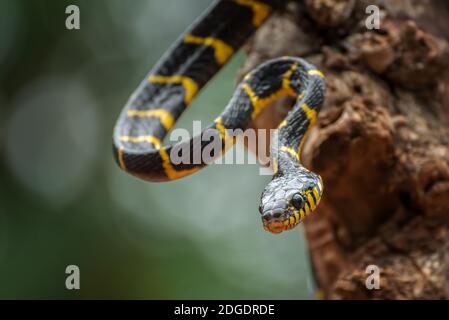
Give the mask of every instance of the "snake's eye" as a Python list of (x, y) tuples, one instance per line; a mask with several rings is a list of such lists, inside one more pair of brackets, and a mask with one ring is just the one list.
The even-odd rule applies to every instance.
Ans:
[(303, 196), (302, 196), (298, 193), (295, 193), (291, 199), (291, 204), (298, 210), (299, 210), (304, 207), (305, 201), (305, 200)]

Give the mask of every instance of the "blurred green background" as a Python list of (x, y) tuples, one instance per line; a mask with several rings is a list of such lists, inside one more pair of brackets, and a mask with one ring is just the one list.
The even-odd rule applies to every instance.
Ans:
[[(70, 1), (0, 0), (0, 298), (44, 298), (233, 299), (291, 299), (311, 297), (310, 270), (301, 227), (274, 237), (263, 230), (257, 208), (260, 194), (270, 177), (259, 175), (258, 165), (215, 165), (180, 181), (156, 184), (139, 181), (120, 171), (113, 161), (110, 138), (116, 118), (130, 94), (165, 50), (190, 23), (210, 4), (209, 0), (120, 0)], [(179, 122), (178, 127), (192, 128), (192, 120), (211, 121), (224, 107), (233, 91), (235, 74), (244, 57), (239, 53), (207, 87)], [(65, 267), (70, 264), (78, 265), (81, 271), (81, 290), (71, 292), (65, 288)], [(65, 29), (65, 7), (71, 4), (77, 4), (81, 11), (81, 30)]]

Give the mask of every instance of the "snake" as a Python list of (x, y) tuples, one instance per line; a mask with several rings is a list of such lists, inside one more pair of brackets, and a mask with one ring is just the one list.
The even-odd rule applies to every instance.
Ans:
[[(212, 162), (201, 159), (194, 161), (174, 161), (172, 156), (182, 150), (191, 150), (190, 160), (200, 151), (211, 147), (214, 141), (219, 141), (220, 149), (213, 148), (212, 159), (221, 156), (236, 140), (229, 135), (230, 130), (245, 130), (256, 117), (270, 104), (281, 97), (291, 97), (295, 103), (277, 129), (277, 146), (271, 148), (270, 155), (273, 165), (273, 177), (262, 192), (259, 209), (264, 229), (275, 234), (292, 229), (304, 220), (318, 205), (323, 193), (323, 181), (319, 175), (307, 169), (301, 162), (301, 153), (305, 140), (315, 124), (325, 96), (325, 82), (323, 73), (310, 63), (300, 57), (284, 56), (266, 61), (247, 73), (237, 86), (231, 98), (221, 114), (199, 134), (189, 139), (170, 144), (163, 144), (163, 140), (198, 93), (245, 43), (272, 13), (281, 8), (281, 0), (218, 0), (213, 3), (172, 45), (151, 70), (130, 97), (119, 115), (113, 134), (113, 153), (117, 164), (124, 171), (140, 179), (154, 182), (171, 181), (193, 174)], [(215, 134), (215, 139), (209, 138), (211, 129)]]

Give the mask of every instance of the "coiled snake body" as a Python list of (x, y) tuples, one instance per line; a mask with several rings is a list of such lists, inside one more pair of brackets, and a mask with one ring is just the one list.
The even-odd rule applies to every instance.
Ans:
[(226, 130), (245, 129), (258, 114), (275, 99), (284, 96), (296, 97), (296, 103), (285, 119), (278, 127), (278, 150), (272, 150), (275, 171), (273, 178), (263, 192), (259, 209), (265, 229), (274, 233), (293, 228), (318, 205), (323, 189), (320, 176), (304, 168), (300, 161), (301, 149), (308, 132), (314, 124), (324, 99), (325, 86), (322, 73), (306, 61), (295, 57), (284, 57), (268, 61), (251, 71), (238, 86), (224, 111), (197, 137), (171, 145), (162, 145), (163, 139), (198, 92), (231, 57), (266, 19), (277, 5), (277, 0), (220, 0), (211, 6), (174, 44), (135, 91), (122, 111), (114, 130), (114, 156), (120, 168), (142, 179), (150, 181), (165, 181), (177, 179), (192, 174), (208, 164), (204, 160), (181, 163), (172, 161), (170, 155), (174, 148), (187, 147), (194, 153), (207, 147), (212, 142), (204, 137), (206, 130), (216, 130), (222, 149), (212, 156), (217, 157), (225, 151), (225, 146), (230, 141)]

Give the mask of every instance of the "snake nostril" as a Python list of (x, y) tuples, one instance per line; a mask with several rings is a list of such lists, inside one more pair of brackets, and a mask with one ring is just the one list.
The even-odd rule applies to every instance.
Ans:
[(268, 220), (270, 220), (272, 217), (272, 211), (270, 210), (266, 211), (265, 210), (262, 214), (263, 219)]
[(262, 215), (265, 220), (278, 219), (281, 217), (285, 210), (277, 208), (279, 209), (273, 209), (264, 211)]
[(283, 210), (279, 209), (278, 210), (274, 210), (272, 214), (272, 217), (278, 219), (276, 218), (280, 218), (283, 212)]

